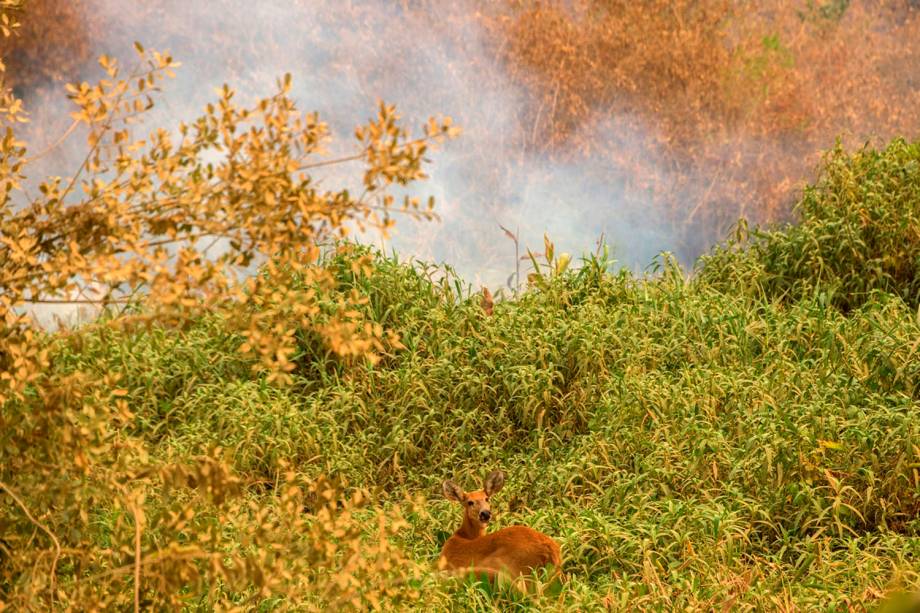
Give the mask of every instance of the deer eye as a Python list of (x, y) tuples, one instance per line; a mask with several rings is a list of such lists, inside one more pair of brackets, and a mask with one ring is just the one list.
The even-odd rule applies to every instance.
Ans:
[(468, 506), (472, 506), (471, 507), (474, 505), (474, 501), (470, 500), (469, 502), (468, 500)]

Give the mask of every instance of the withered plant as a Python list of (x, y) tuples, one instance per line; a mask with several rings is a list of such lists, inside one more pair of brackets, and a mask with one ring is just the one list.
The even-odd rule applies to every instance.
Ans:
[[(580, 0), (539, 2), (511, 1), (484, 8), (479, 17), (511, 82), (523, 87), (530, 95), (520, 120), (520, 146), (558, 159), (607, 163), (640, 193), (650, 193), (649, 203), (685, 242), (673, 249), (692, 258), (721, 238), (740, 215), (758, 223), (787, 219), (804, 183), (815, 178), (822, 151), (832, 148), (838, 137), (849, 147), (884, 143), (897, 136), (914, 137), (920, 132), (920, 10), (907, 1), (743, 2), (730, 0), (629, 2), (625, 0)], [(640, 143), (610, 138), (623, 134), (641, 134)]]

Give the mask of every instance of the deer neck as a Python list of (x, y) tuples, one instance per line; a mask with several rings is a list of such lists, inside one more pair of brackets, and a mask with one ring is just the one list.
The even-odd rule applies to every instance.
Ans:
[(473, 540), (482, 537), (486, 532), (485, 527), (481, 523), (472, 521), (465, 513), (464, 515), (464, 520), (460, 527), (455, 534), (465, 539)]

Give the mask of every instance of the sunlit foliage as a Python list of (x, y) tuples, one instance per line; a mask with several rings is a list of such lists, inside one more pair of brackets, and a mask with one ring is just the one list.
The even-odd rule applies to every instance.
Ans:
[(797, 207), (798, 223), (768, 230), (749, 230), (743, 221), (737, 228), (733, 239), (702, 259), (701, 276), (716, 284), (737, 287), (778, 300), (795, 300), (810, 296), (846, 311), (872, 301), (878, 292), (897, 295), (911, 308), (920, 307), (920, 145), (897, 139), (882, 151), (866, 148), (849, 154), (839, 145), (827, 154), (820, 180), (807, 188)]
[[(449, 119), (430, 121), (416, 139), (400, 125), (394, 108), (381, 102), (376, 117), (356, 130), (357, 153), (339, 160), (322, 157), (328, 130), (315, 114), (300, 114), (287, 96), (291, 77), (280, 79), (277, 93), (245, 109), (236, 104), (234, 91), (226, 86), (198, 120), (138, 137), (136, 125), (153, 104), (159, 85), (179, 65), (167, 55), (137, 45), (139, 62), (125, 71), (113, 59), (101, 57), (105, 79), (66, 87), (74, 107), (72, 133), (86, 135), (86, 157), (70, 177), (48, 177), (34, 194), (22, 190), (31, 154), (16, 137), (15, 124), (24, 118), (19, 101), (6, 89), (5, 134), (0, 146), (0, 487), (0, 600), (9, 607), (42, 610), (53, 605), (92, 608), (166, 603), (234, 584), (250, 599), (309, 586), (318, 603), (368, 603), (389, 590), (365, 594), (363, 573), (386, 574), (398, 557), (385, 536), (399, 523), (381, 524), (379, 538), (367, 542), (353, 535), (359, 525), (349, 513), (361, 503), (360, 493), (340, 500), (334, 488), (279, 468), (271, 507), (254, 504), (217, 450), (196, 458), (152, 458), (145, 442), (130, 435), (138, 417), (116, 369), (98, 377), (79, 368), (59, 368), (52, 347), (57, 341), (36, 325), (27, 307), (39, 304), (84, 304), (97, 306), (106, 315), (100, 326), (114, 331), (156, 327), (178, 333), (202, 316), (217, 317), (232, 328), (242, 360), (268, 383), (290, 384), (299, 334), (309, 336), (344, 365), (376, 362), (401, 345), (397, 334), (361, 316), (359, 295), (327, 299), (337, 284), (319, 260), (323, 250), (355, 229), (389, 229), (395, 212), (428, 219), (433, 203), (407, 197), (399, 202), (386, 188), (424, 179), (424, 156), (431, 144), (457, 133)], [(353, 191), (321, 189), (308, 174), (316, 165), (364, 164)], [(102, 501), (114, 524), (105, 536), (94, 530)], [(371, 274), (368, 256), (352, 260), (355, 275)], [(313, 505), (315, 520), (303, 519), (304, 506)], [(323, 577), (323, 569), (335, 565), (339, 574)], [(134, 590), (124, 590), (125, 577), (133, 577)], [(12, 36), (16, 24), (4, 17)]]
[[(177, 62), (138, 45), (139, 64), (126, 68), (103, 57), (104, 79), (67, 88), (74, 105), (72, 138), (86, 138), (86, 158), (70, 177), (47, 177), (36, 194), (21, 188), (36, 155), (15, 137), (24, 109), (5, 89), (0, 174), (0, 609), (298, 609), (559, 610), (862, 609), (896, 589), (918, 590), (918, 429), (917, 142), (897, 140), (884, 150), (833, 151), (821, 177), (800, 202), (801, 225), (740, 236), (701, 262), (693, 279), (665, 256), (650, 279), (616, 271), (603, 248), (576, 264), (547, 239), (514, 297), (474, 293), (447, 269), (405, 264), (340, 241), (357, 227), (387, 231), (397, 212), (424, 218), (432, 214), (426, 203), (397, 199), (391, 188), (423, 179), (426, 148), (457, 132), (448, 119), (430, 122), (419, 137), (410, 136), (386, 103), (358, 130), (355, 155), (335, 160), (321, 156), (329, 134), (317, 115), (298, 113), (283, 77), (275, 94), (244, 108), (227, 86), (197, 120), (140, 137), (137, 126)], [(429, 566), (458, 520), (455, 507), (430, 498), (442, 478), (475, 478), (498, 466), (513, 477), (495, 504), (500, 525), (523, 522), (560, 540), (568, 582), (557, 591), (528, 594), (442, 580)], [(28, 313), (31, 305), (62, 303), (96, 306), (99, 318), (77, 329), (42, 330)], [(360, 171), (351, 189), (321, 187), (312, 176), (325, 164), (354, 164)], [(703, 10), (683, 24), (708, 42), (718, 20)], [(820, 7), (808, 20), (841, 19)], [(729, 61), (702, 53), (694, 63)], [(662, 97), (683, 89), (664, 82)], [(0, 3), (15, 17), (17, 2)], [(610, 13), (631, 8), (607, 2)]]

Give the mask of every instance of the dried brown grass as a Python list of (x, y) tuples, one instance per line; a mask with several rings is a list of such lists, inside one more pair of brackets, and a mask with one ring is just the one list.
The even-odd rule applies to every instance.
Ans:
[(92, 14), (90, 3), (85, 0), (28, 0), (26, 18), (20, 20), (21, 25), (16, 36), (0, 38), (0, 54), (7, 66), (7, 85), (22, 90), (30, 89), (47, 82), (64, 82), (74, 77), (76, 72), (88, 62), (94, 61), (92, 42), (95, 37), (94, 29), (99, 23), (97, 17)]
[[(760, 2), (754, 10), (749, 3), (720, 0), (635, 3), (621, 0), (576, 0), (572, 2), (509, 2), (506, 9), (486, 16), (484, 21), (510, 78), (529, 92), (530, 104), (522, 124), (525, 144), (553, 155), (575, 158), (600, 155), (626, 171), (638, 185), (648, 181), (673, 222), (696, 233), (703, 225), (708, 243), (714, 231), (742, 215), (760, 223), (787, 217), (797, 189), (811, 176), (821, 154), (839, 136), (848, 144), (920, 134), (920, 13), (905, 2), (804, 3)], [(634, 151), (608, 146), (607, 134), (640, 130), (649, 134), (652, 165), (636, 159)], [(656, 187), (662, 161), (676, 180)]]

